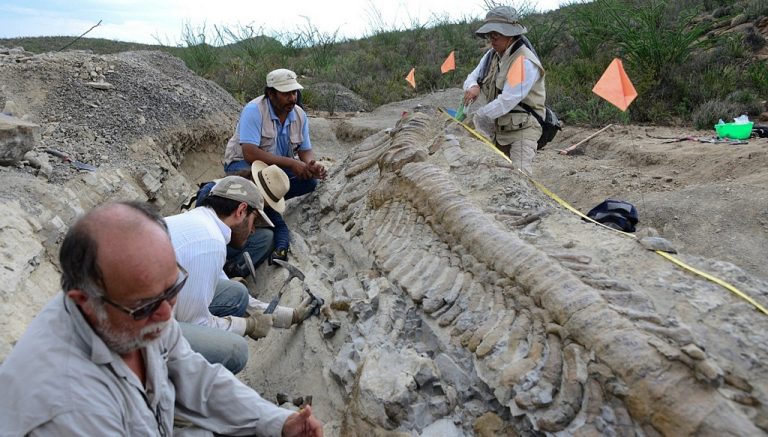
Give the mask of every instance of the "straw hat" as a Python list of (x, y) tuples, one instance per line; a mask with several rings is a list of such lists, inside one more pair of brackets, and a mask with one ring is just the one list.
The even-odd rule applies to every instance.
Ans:
[(251, 168), (254, 181), (261, 192), (264, 199), (274, 210), (280, 213), (284, 212), (285, 208), (285, 201), (284, 197), (290, 187), (290, 182), (288, 177), (284, 171), (279, 167), (275, 165), (268, 165), (261, 161), (256, 160), (252, 164)]

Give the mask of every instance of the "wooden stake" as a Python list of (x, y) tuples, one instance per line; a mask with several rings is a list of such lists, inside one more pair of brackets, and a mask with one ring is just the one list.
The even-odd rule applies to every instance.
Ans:
[(568, 148), (561, 150), (559, 150), (559, 154), (563, 155), (567, 155), (570, 152), (574, 150), (580, 145), (584, 143), (593, 138), (607, 129), (613, 125), (609, 124), (586, 138), (573, 145), (568, 147)]

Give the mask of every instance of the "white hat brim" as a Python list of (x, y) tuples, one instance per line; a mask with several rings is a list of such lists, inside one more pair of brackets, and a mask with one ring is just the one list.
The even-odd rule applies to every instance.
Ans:
[(302, 87), (298, 82), (294, 81), (293, 82), (285, 85), (275, 86), (274, 87), (277, 91), (284, 92), (290, 92), (303, 89), (303, 85)]

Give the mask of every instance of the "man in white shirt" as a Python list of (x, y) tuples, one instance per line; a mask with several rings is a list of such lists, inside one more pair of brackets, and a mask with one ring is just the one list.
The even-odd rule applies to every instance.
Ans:
[(265, 400), (221, 366), (211, 364), (191, 350), (172, 314), (177, 295), (187, 279), (187, 272), (178, 265), (163, 219), (143, 203), (113, 203), (98, 207), (77, 221), (69, 230), (61, 246), (60, 255), (62, 293), (56, 295), (33, 321), (0, 367), (0, 434), (12, 436), (85, 435), (173, 435), (174, 416), (191, 423), (196, 435), (227, 435), (302, 436), (323, 437), (322, 424), (313, 416), (309, 406), (297, 413), (279, 407)]
[(313, 312), (315, 303), (309, 297), (296, 308), (278, 306), (273, 315), (263, 314), (268, 304), (252, 298), (242, 283), (228, 279), (223, 270), (226, 259), (227, 243), (239, 248), (244, 245), (258, 220), (273, 226), (263, 210), (264, 202), (256, 185), (251, 181), (239, 176), (227, 176), (216, 183), (200, 206), (190, 211), (166, 218), (171, 239), (179, 264), (189, 272), (189, 277), (179, 295), (174, 315), (192, 349), (200, 353), (212, 363), (220, 363), (236, 374), (245, 366), (248, 356), (248, 348), (244, 335), (256, 339), (266, 336), (272, 326), (286, 328), (302, 321)]

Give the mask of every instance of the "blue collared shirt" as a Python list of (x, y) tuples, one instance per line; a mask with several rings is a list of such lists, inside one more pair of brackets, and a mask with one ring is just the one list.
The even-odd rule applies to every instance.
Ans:
[[(239, 125), (239, 131), (240, 143), (246, 143), (260, 145), (261, 141), (262, 119), (258, 105), (252, 101), (245, 106), (241, 114)], [(270, 117), (275, 125), (275, 128), (277, 133), (275, 142), (276, 146), (274, 154), (279, 156), (290, 157), (294, 157), (294, 151), (291, 146), (289, 138), (289, 127), (291, 123), (296, 121), (297, 114), (295, 110), (291, 111), (286, 119), (285, 123), (281, 123), (275, 112), (270, 102), (269, 105)], [(303, 142), (298, 146), (298, 151), (304, 151), (311, 150), (312, 147), (309, 134), (309, 121), (308, 119), (303, 123), (302, 134)]]

